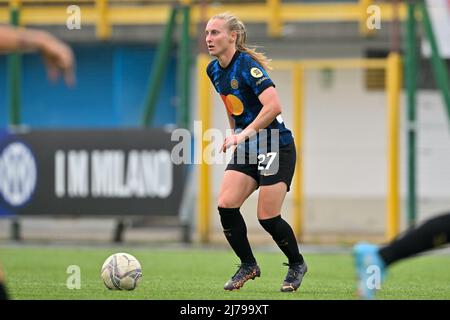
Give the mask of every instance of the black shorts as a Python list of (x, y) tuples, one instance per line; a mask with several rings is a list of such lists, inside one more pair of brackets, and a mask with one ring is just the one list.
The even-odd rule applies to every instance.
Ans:
[(287, 186), (287, 191), (289, 191), (292, 179), (294, 174), (296, 161), (296, 151), (294, 142), (288, 145), (280, 147), (278, 152), (272, 152), (264, 153), (252, 156), (247, 152), (238, 156), (237, 149), (233, 152), (233, 157), (225, 170), (233, 170), (241, 172), (253, 178), (257, 182), (258, 186), (272, 185), (281, 182), (285, 182)]

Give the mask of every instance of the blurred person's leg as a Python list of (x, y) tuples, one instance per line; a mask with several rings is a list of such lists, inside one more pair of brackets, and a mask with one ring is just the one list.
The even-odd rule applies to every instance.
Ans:
[[(367, 243), (362, 243), (358, 244), (354, 247), (353, 251), (358, 279), (358, 294), (365, 299), (371, 299), (375, 298), (375, 290), (380, 289), (380, 285), (384, 278), (388, 266), (397, 261), (411, 257), (417, 254), (437, 248), (442, 245), (450, 242), (450, 212), (427, 220), (421, 224), (406, 231), (388, 244), (381, 247)], [(380, 277), (378, 285), (373, 283), (375, 270), (378, 270)]]
[(402, 234), (387, 245), (380, 248), (379, 253), (381, 257), (387, 266), (395, 262), (412, 256), (419, 253), (434, 249), (446, 243), (450, 242), (450, 212), (430, 219), (419, 225), (409, 230)]
[(0, 266), (0, 300), (6, 300), (8, 299), (8, 295), (6, 289), (4, 278), (4, 274), (1, 265)]

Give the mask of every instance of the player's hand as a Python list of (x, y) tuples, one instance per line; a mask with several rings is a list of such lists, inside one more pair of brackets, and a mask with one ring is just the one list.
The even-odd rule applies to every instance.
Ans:
[(60, 74), (62, 74), (66, 83), (70, 86), (74, 85), (75, 81), (74, 69), (75, 65), (74, 55), (70, 47), (50, 34), (43, 31), (40, 35), (40, 40), (41, 44), (40, 46), (42, 55), (45, 61), (49, 78), (55, 82), (58, 78)]
[(220, 150), (222, 152), (226, 152), (227, 149), (233, 146), (235, 146), (244, 141), (246, 139), (240, 134), (233, 134), (233, 135), (226, 137)]

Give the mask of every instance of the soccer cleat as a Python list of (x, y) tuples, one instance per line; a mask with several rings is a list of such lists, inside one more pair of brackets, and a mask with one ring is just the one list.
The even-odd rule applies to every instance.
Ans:
[(375, 245), (367, 243), (359, 243), (353, 247), (353, 253), (357, 276), (357, 293), (360, 298), (367, 300), (371, 300), (375, 298), (375, 293), (377, 289), (380, 289), (381, 283), (384, 279), (386, 271), (385, 263), (379, 254), (379, 247)]
[(290, 264), (286, 263), (283, 263), (283, 265), (289, 266), (288, 272), (281, 288), (281, 292), (292, 292), (297, 290), (300, 286), (304, 276), (307, 271), (307, 266), (305, 262), (301, 263), (294, 263)]
[(243, 286), (245, 282), (251, 279), (254, 281), (255, 277), (260, 277), (261, 272), (259, 267), (256, 263), (254, 264), (248, 264), (242, 263), (244, 264), (239, 265), (239, 269), (237, 271), (231, 279), (225, 283), (224, 288), (225, 290), (230, 291), (239, 289)]

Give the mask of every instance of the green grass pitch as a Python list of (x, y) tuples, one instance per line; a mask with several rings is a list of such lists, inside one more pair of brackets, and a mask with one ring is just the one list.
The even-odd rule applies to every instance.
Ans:
[[(0, 251), (0, 256), (7, 279), (7, 285), (12, 299), (106, 299), (199, 300), (256, 299), (260, 300), (281, 299), (354, 299), (355, 278), (352, 257), (348, 254), (305, 254), (309, 270), (299, 291), (294, 293), (280, 293), (279, 288), (287, 270), (281, 263), (286, 261), (281, 253), (254, 250), (262, 272), (261, 277), (249, 282), (239, 291), (229, 292), (223, 291), (223, 284), (236, 270), (237, 260), (230, 251), (221, 249), (150, 249), (118, 247), (103, 248), (39, 247), (2, 247)], [(385, 299), (450, 299), (450, 274), (448, 270), (450, 263), (450, 255), (427, 255), (396, 263), (390, 270), (378, 298)], [(127, 252), (134, 255), (141, 263), (143, 271), (142, 281), (135, 291), (113, 291), (105, 288), (100, 277), (100, 269), (105, 259), (114, 252)], [(69, 290), (66, 286), (66, 281), (70, 275), (66, 272), (69, 265), (78, 265), (81, 271), (81, 288)]]

